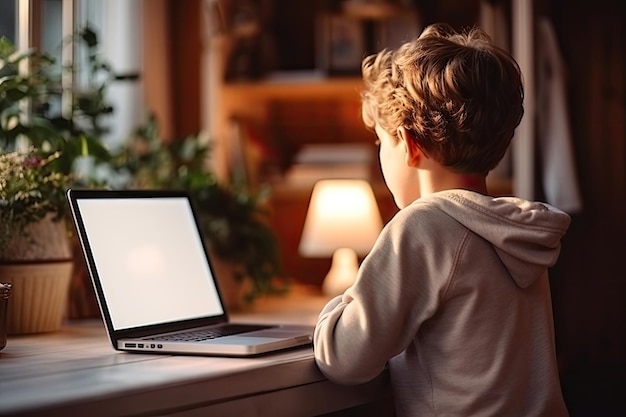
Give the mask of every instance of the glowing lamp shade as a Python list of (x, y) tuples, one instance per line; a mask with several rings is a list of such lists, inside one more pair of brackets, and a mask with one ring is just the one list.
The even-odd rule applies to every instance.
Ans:
[(323, 291), (328, 295), (342, 294), (354, 281), (358, 268), (358, 256), (366, 255), (370, 250), (382, 228), (381, 216), (370, 184), (364, 180), (338, 180), (322, 180), (317, 182), (313, 189), (299, 246), (299, 253), (306, 257), (332, 257), (331, 267), (323, 283)]

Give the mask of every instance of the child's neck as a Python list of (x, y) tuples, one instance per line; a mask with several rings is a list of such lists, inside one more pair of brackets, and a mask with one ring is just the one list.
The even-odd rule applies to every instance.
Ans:
[(488, 194), (488, 191), (486, 181), (486, 177), (482, 175), (478, 174), (473, 174), (469, 175), (461, 175), (459, 179), (460, 183), (461, 183), (459, 188), (477, 192), (483, 194)]
[(445, 190), (456, 189), (464, 189), (484, 194), (488, 194), (486, 180), (485, 176), (478, 174), (462, 174), (451, 171), (447, 169), (437, 169), (435, 170), (420, 170), (420, 190), (422, 196)]

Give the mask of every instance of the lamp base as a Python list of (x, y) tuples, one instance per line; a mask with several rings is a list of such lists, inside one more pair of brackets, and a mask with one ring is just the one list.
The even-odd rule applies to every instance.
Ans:
[(324, 294), (330, 296), (334, 296), (342, 294), (348, 288), (353, 284), (356, 278), (358, 269), (358, 257), (354, 250), (347, 248), (338, 248), (333, 254), (331, 266), (323, 282), (322, 289)]

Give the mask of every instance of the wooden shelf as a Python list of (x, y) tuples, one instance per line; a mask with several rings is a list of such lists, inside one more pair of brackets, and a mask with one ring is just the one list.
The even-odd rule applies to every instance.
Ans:
[(393, 18), (405, 14), (416, 14), (415, 8), (388, 3), (365, 3), (357, 1), (345, 1), (342, 6), (343, 11), (346, 15), (362, 19), (383, 20)]
[(296, 76), (278, 76), (256, 81), (234, 82), (222, 84), (222, 96), (244, 96), (251, 99), (277, 100), (281, 99), (290, 100), (310, 100), (331, 98), (352, 100), (359, 99), (363, 81), (358, 77), (301, 77)]

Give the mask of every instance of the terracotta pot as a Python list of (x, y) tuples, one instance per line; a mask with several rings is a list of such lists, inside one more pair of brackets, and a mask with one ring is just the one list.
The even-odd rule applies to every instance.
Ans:
[(58, 262), (25, 264), (0, 265), (0, 281), (12, 284), (12, 294), (8, 301), (7, 316), (7, 326), (8, 334), (22, 334), (48, 332), (60, 329), (66, 310), (68, 292), (74, 263), (70, 260)]
[(74, 265), (68, 231), (65, 221), (53, 221), (54, 215), (50, 214), (40, 222), (29, 225), (22, 235), (12, 239), (7, 250), (0, 260), (0, 282), (12, 283), (12, 294), (7, 307), (8, 334), (21, 334), (47, 332), (59, 329), (65, 316), (72, 271)]
[(14, 237), (10, 242), (5, 252), (0, 259), (0, 264), (7, 264), (22, 263), (32, 261), (36, 262), (45, 261), (63, 261), (72, 259), (72, 250), (70, 242), (67, 224), (63, 219), (55, 222), (53, 212), (39, 222), (28, 225), (26, 229), (22, 235)]

